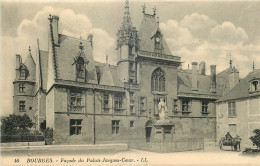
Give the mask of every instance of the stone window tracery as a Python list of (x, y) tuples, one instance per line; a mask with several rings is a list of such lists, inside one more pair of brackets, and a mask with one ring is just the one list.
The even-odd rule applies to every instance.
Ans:
[(165, 90), (165, 73), (161, 68), (157, 68), (152, 74), (152, 78), (151, 82), (152, 84), (152, 91), (164, 92)]

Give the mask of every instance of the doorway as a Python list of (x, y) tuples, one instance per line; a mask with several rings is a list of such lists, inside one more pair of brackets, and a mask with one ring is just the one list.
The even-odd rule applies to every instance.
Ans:
[(146, 142), (150, 142), (151, 138), (152, 126), (153, 122), (150, 120), (149, 119), (146, 123), (145, 130), (146, 138)]
[(146, 127), (146, 142), (150, 142), (151, 137), (151, 133), (152, 127)]

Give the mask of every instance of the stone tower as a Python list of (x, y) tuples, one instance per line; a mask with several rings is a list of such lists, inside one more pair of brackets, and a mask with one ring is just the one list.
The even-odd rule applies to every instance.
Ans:
[(32, 120), (33, 108), (33, 99), (35, 88), (35, 77), (36, 65), (32, 56), (30, 46), (29, 48), (29, 53), (24, 63), (23, 64), (22, 59), (20, 55), (16, 55), (16, 75), (15, 79), (13, 83), (14, 87), (13, 106), (13, 110), (14, 114), (19, 115), (27, 114)]
[(116, 47), (117, 53), (117, 57), (118, 63), (117, 61), (119, 76), (119, 80), (122, 82), (136, 83), (137, 79), (136, 78), (136, 65), (135, 61), (136, 55), (138, 48), (138, 39), (136, 27), (133, 27), (131, 20), (129, 9), (129, 2), (130, 1), (126, 0), (125, 5), (125, 10), (122, 24), (117, 34), (117, 49)]

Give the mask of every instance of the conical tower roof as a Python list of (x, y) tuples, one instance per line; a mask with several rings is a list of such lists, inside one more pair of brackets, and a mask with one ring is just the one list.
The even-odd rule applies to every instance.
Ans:
[(29, 47), (29, 52), (27, 57), (24, 63), (24, 64), (27, 68), (29, 71), (29, 73), (28, 80), (33, 81), (35, 81), (35, 78), (36, 66), (35, 62), (32, 56), (30, 46)]

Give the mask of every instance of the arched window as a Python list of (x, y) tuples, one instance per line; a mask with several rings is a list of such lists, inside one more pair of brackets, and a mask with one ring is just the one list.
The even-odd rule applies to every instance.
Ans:
[(79, 57), (76, 62), (76, 72), (77, 78), (83, 78), (84, 79), (85, 78), (85, 74), (84, 59), (81, 57)]
[(152, 74), (152, 78), (151, 82), (152, 86), (152, 91), (164, 92), (165, 90), (165, 73), (161, 68), (157, 68)]

